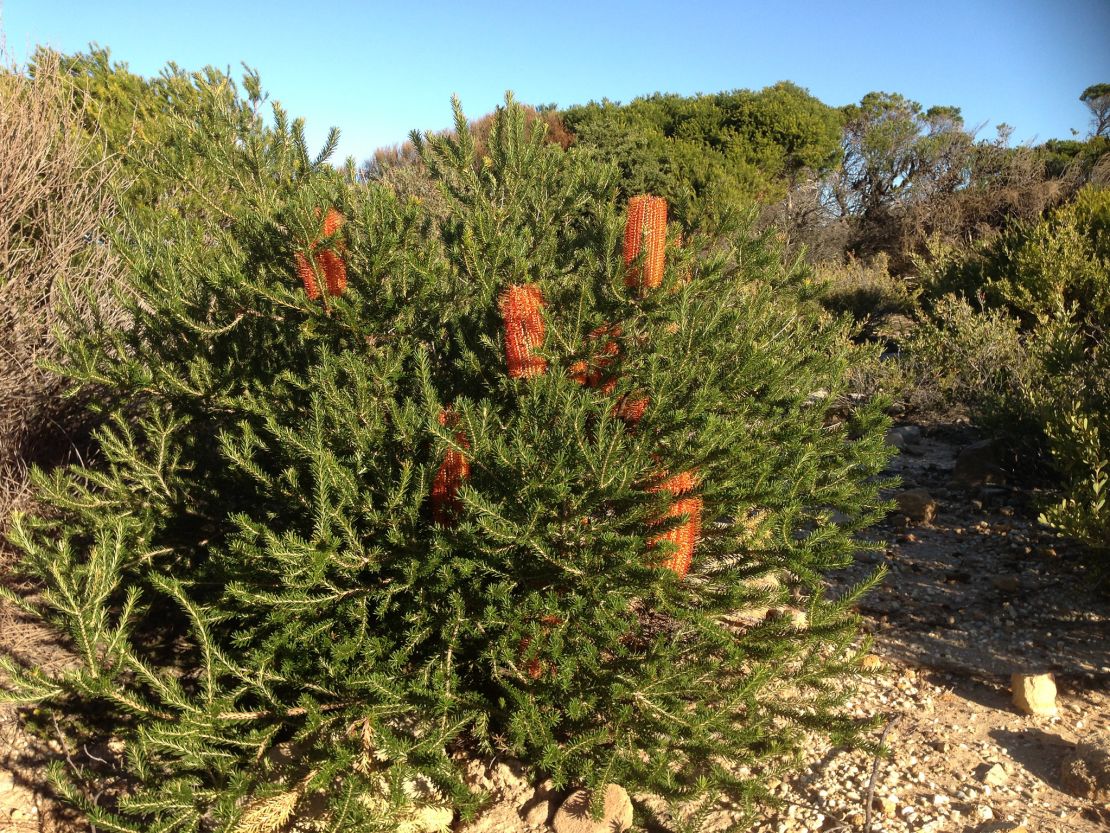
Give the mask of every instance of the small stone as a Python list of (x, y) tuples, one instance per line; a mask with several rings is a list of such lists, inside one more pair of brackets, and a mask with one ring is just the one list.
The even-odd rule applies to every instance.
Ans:
[(921, 441), (921, 429), (917, 426), (911, 425), (895, 426), (888, 431), (885, 439), (887, 444), (901, 450), (905, 450), (910, 447), (915, 446)]
[(930, 523), (936, 516), (937, 504), (926, 489), (917, 488), (900, 492), (894, 496), (897, 504), (897, 512), (902, 516), (915, 523)]
[(952, 482), (962, 486), (979, 486), (1004, 483), (1006, 479), (1005, 472), (999, 464), (1000, 452), (998, 444), (993, 440), (988, 439), (965, 447), (958, 455), (952, 473)]
[(783, 620), (787, 620), (794, 629), (803, 630), (808, 627), (808, 617), (805, 611), (800, 610), (793, 608), (781, 607), (770, 609), (765, 617), (767, 621)]
[(414, 821), (413, 830), (422, 833), (442, 833), (449, 831), (454, 820), (454, 811), (449, 808), (441, 807), (426, 806), (418, 809)]
[(975, 818), (981, 822), (988, 822), (994, 819), (994, 815), (993, 811), (988, 805), (978, 805), (975, 810)]
[(1001, 592), (1010, 593), (1016, 593), (1020, 591), (1021, 587), (1020, 579), (1014, 575), (997, 575), (992, 577), (991, 582), (993, 587)]
[(980, 781), (990, 786), (996, 787), (1004, 784), (1009, 780), (1009, 775), (1005, 768), (1002, 764), (997, 763), (993, 764), (984, 764), (979, 767), (977, 774)]
[(590, 793), (585, 790), (579, 790), (573, 793), (564, 801), (555, 815), (552, 823), (555, 833), (615, 833), (629, 829), (633, 820), (633, 809), (630, 797), (624, 788), (615, 784), (608, 784), (606, 788), (603, 811), (600, 819), (594, 820), (590, 814)]
[(1055, 702), (1057, 693), (1054, 677), (1051, 673), (1037, 674), (1013, 673), (1011, 679), (1013, 703), (1022, 712), (1033, 715), (1055, 716), (1059, 713)]
[(0, 793), (12, 791), (14, 788), (14, 777), (11, 773), (4, 771), (0, 771)]

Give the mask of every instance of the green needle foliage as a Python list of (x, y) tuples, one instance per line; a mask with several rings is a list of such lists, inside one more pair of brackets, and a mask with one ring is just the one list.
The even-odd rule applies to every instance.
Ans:
[[(218, 212), (165, 210), (125, 225), (117, 243), (131, 270), (126, 331), (91, 331), (70, 343), (64, 371), (77, 383), (108, 391), (96, 460), (37, 478), (47, 514), (16, 518), (13, 538), (43, 593), (20, 606), (56, 626), (74, 648), (75, 664), (53, 675), (6, 660), (6, 699), (84, 718), (72, 730), (102, 744), (104, 763), (55, 775), (63, 792), (104, 831), (277, 831), (296, 816), (324, 831), (395, 830), (427, 803), (475, 813), (483, 800), (466, 789), (460, 763), (466, 755), (514, 754), (561, 785), (621, 784), (668, 798), (694, 824), (720, 801), (752, 804), (811, 729), (848, 739), (857, 727), (838, 711), (858, 658), (854, 594), (829, 600), (821, 579), (864, 547), (856, 535), (880, 516), (885, 419), (877, 402), (838, 416), (848, 366), (858, 358), (845, 325), (823, 319), (788, 293), (764, 244), (748, 235), (670, 243), (663, 287), (645, 294), (625, 286), (624, 213), (611, 169), (527, 135), (522, 110), (510, 100), (497, 114), (482, 159), (456, 103), (456, 134), (418, 140), (419, 151), (450, 206), (444, 220), (378, 186), (362, 186), (314, 158), (279, 109), (273, 127), (243, 116), (258, 104), (256, 86), (245, 104), (222, 95), (195, 95), (205, 113), (180, 119), (191, 167), (225, 183)], [(510, 379), (498, 297), (509, 285), (536, 285), (544, 296), (546, 373)], [(672, 548), (655, 540), (686, 517), (667, 518), (670, 496), (653, 488), (665, 473), (695, 472), (705, 514), (691, 570), (683, 579), (662, 565)], [(309, 299), (293, 264), (320, 239), (320, 217), (332, 205), (346, 217), (342, 229), (319, 245), (343, 255), (350, 281), (345, 293)], [(428, 498), (438, 468), (451, 448), (470, 461), (451, 523), (435, 523)], [(619, 326), (611, 392), (576, 382), (569, 368), (598, 349), (591, 332)], [(648, 397), (650, 405), (635, 425), (614, 414), (621, 396)], [(744, 618), (737, 613), (789, 603), (807, 617)], [(94, 779), (113, 787), (94, 804), (86, 788)]]

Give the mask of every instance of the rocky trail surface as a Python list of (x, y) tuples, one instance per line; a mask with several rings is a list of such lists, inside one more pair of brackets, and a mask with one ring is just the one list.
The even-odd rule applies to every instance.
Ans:
[[(890, 546), (831, 579), (831, 591), (848, 586), (882, 563), (890, 573), (882, 585), (862, 601), (860, 611), (874, 643), (868, 662), (876, 673), (860, 683), (849, 704), (855, 715), (884, 718), (886, 758), (813, 744), (798, 775), (773, 787), (782, 804), (767, 810), (753, 829), (758, 833), (836, 832), (867, 833), (1096, 833), (1110, 829), (1110, 594), (1100, 591), (1073, 546), (1036, 524), (1036, 495), (1010, 485), (989, 443), (977, 443), (965, 428), (901, 426), (889, 438), (903, 450), (891, 465), (903, 483), (894, 495), (900, 506), (875, 533)], [(598, 824), (586, 817), (584, 796), (553, 792), (549, 784), (532, 785), (512, 760), (470, 765), (472, 781), (493, 796), (490, 807), (474, 824), (452, 828), (470, 833), (588, 833), (623, 829), (632, 816), (627, 794), (615, 787), (605, 799), (607, 818)], [(0, 833), (71, 833), (87, 830), (52, 803), (42, 773), (47, 760), (67, 762), (91, 752), (62, 748), (56, 741), (28, 736), (11, 710), (0, 710)], [(11, 612), (0, 608), (0, 644), (45, 669), (66, 661), (65, 652)], [(1013, 674), (1031, 675), (1027, 684), (1029, 704), (1019, 709), (1012, 698)]]

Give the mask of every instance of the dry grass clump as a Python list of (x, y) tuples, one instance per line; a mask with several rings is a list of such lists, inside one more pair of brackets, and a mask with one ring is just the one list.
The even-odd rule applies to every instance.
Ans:
[[(45, 54), (32, 75), (13, 66), (0, 47), (0, 533), (5, 528), (12, 510), (26, 505), (29, 498), (27, 471), (30, 463), (54, 464), (73, 451), (82, 426), (74, 403), (62, 399), (62, 381), (39, 364), (59, 357), (58, 339), (76, 323), (118, 325), (123, 313), (111, 300), (119, 271), (101, 228), (113, 209), (107, 185), (111, 167), (94, 151), (80, 122), (80, 107), (56, 57)], [(67, 304), (67, 287), (75, 300)]]

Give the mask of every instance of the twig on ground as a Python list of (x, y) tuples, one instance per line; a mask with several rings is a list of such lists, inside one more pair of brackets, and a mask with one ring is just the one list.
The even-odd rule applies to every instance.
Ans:
[[(864, 833), (871, 833), (872, 827), (872, 803), (874, 798), (875, 786), (880, 758), (880, 754), (878, 751), (874, 757), (865, 800), (864, 813)], [(880, 752), (884, 745), (889, 732), (899, 721), (903, 715), (899, 714), (891, 717), (887, 722), (881, 734), (879, 742)]]

